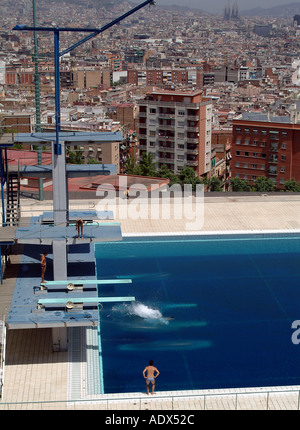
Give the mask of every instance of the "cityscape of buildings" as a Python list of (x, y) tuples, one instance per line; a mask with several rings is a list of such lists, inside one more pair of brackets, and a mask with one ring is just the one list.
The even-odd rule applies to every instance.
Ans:
[[(60, 70), (61, 88), (61, 130), (121, 132), (125, 141), (116, 149), (115, 142), (108, 142), (115, 147), (109, 150), (97, 145), (76, 148), (80, 153), (80, 161), (117, 164), (117, 172), (123, 173), (126, 161), (134, 152), (138, 164), (144, 153), (151, 153), (157, 170), (164, 165), (176, 174), (189, 165), (200, 178), (218, 177), (224, 190), (230, 190), (230, 178), (239, 177), (252, 185), (257, 177), (265, 176), (273, 182), (275, 189), (282, 190), (286, 181), (292, 178), (300, 182), (300, 160), (297, 156), (298, 134), (300, 127), (300, 106), (299, 101), (300, 67), (299, 48), (300, 22), (298, 14), (282, 17), (248, 17), (240, 16), (237, 2), (231, 4), (224, 2), (224, 14), (214, 15), (190, 9), (163, 8), (158, 4), (142, 10), (61, 58)], [(36, 131), (37, 117), (35, 90), (34, 40), (32, 31), (12, 31), (16, 24), (32, 25), (32, 1), (24, 0), (14, 7), (4, 0), (2, 8), (0, 42), (0, 112), (2, 133)], [(37, 21), (40, 26), (61, 26), (98, 28), (131, 8), (129, 2), (105, 4), (100, 9), (94, 1), (71, 4), (67, 2), (49, 4), (42, 0), (37, 3)], [(38, 32), (38, 65), (40, 100), (40, 122), (42, 131), (52, 131), (55, 127), (53, 42), (51, 33)], [(74, 32), (64, 32), (61, 38), (61, 48), (74, 42)]]

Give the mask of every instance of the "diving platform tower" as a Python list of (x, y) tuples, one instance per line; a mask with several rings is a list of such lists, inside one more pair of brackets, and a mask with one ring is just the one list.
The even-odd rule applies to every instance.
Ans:
[[(155, 4), (153, 0), (147, 0), (101, 28), (38, 27), (22, 25), (15, 26), (12, 30), (23, 31), (32, 31), (37, 32), (41, 31), (52, 32), (54, 36), (55, 95), (55, 133), (50, 134), (38, 133), (17, 136), (17, 142), (32, 140), (33, 145), (43, 145), (47, 142), (52, 148), (52, 165), (51, 169), (53, 186), (53, 229), (43, 229), (39, 223), (29, 226), (30, 234), (26, 235), (22, 227), (17, 227), (16, 240), (20, 243), (34, 243), (44, 244), (47, 239), (51, 243), (53, 259), (53, 282), (64, 282), (64, 290), (54, 296), (50, 288), (41, 289), (30, 286), (27, 292), (25, 288), (19, 288), (16, 295), (16, 302), (12, 304), (8, 320), (8, 328), (52, 327), (53, 333), (53, 344), (56, 350), (67, 350), (67, 326), (96, 324), (99, 299), (97, 295), (97, 289), (93, 289), (92, 297), (90, 292), (86, 293), (84, 286), (84, 279), (78, 280), (81, 290), (80, 312), (75, 315), (70, 316), (65, 300), (61, 300), (61, 294), (68, 294), (68, 302), (72, 302), (70, 294), (75, 294), (72, 289), (65, 288), (69, 285), (67, 268), (68, 260), (68, 248), (71, 239), (73, 247), (77, 245), (76, 238), (74, 242), (74, 225), (72, 233), (69, 229), (71, 222), (69, 214), (68, 192), (66, 160), (66, 145), (75, 142), (88, 142), (92, 139), (97, 140), (97, 134), (91, 133), (87, 136), (73, 133), (64, 134), (61, 130), (60, 99), (60, 81), (59, 62), (61, 57), (139, 10), (147, 5)], [(59, 38), (61, 32), (85, 32), (89, 35), (60, 52)], [(89, 238), (90, 242), (103, 241), (103, 235), (101, 238), (101, 228), (93, 229), (94, 237), (91, 233)], [(38, 294), (44, 294), (52, 294), (52, 308), (47, 300), (41, 303)], [(89, 308), (93, 297), (97, 306), (92, 313), (84, 310), (88, 298)], [(36, 166), (38, 174), (45, 174), (45, 166)], [(110, 232), (110, 237), (118, 234), (115, 230)], [(24, 313), (24, 306), (27, 306), (27, 313)], [(28, 295), (33, 288), (33, 295)], [(75, 305), (78, 306), (78, 299)], [(126, 297), (121, 297), (126, 301)], [(111, 301), (115, 300), (112, 296)]]

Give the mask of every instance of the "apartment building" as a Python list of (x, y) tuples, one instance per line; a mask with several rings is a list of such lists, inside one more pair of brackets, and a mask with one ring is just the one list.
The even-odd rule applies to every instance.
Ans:
[(203, 71), (194, 69), (189, 70), (183, 69), (128, 69), (128, 83), (135, 85), (162, 85), (169, 84), (180, 85), (178, 84), (187, 85), (193, 85), (199, 88), (203, 88)]
[(102, 164), (112, 164), (116, 165), (117, 173), (121, 172), (120, 171), (120, 155), (119, 150), (120, 144), (123, 140), (122, 134), (118, 132), (113, 132), (109, 133), (102, 133), (103, 135), (102, 139), (97, 143), (90, 142), (90, 145), (83, 145), (85, 146), (78, 145), (75, 150), (81, 151), (81, 157), (84, 163), (89, 162), (89, 160)]
[(249, 113), (245, 113), (233, 120), (233, 134), (231, 152), (232, 157), (231, 164), (231, 177), (237, 177), (247, 180), (251, 186), (258, 176), (264, 176), (270, 178), (274, 183), (277, 189), (284, 189), (284, 182), (293, 178), (300, 182), (300, 123), (293, 123), (288, 116), (273, 117), (266, 114)]
[(176, 173), (180, 172), (185, 166), (189, 166), (193, 168), (198, 176), (205, 175), (210, 172), (211, 164), (211, 126), (212, 104), (211, 99), (203, 97), (202, 91), (165, 91), (161, 91), (153, 92), (138, 102), (139, 108), (139, 128), (140, 156), (145, 152), (151, 152), (154, 160), (159, 169), (163, 164)]

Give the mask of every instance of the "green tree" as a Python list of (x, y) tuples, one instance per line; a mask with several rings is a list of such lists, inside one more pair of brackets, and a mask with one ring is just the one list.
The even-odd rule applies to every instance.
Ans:
[(88, 159), (87, 164), (101, 164), (99, 162), (92, 157)]
[(230, 186), (232, 187), (232, 191), (236, 192), (249, 191), (250, 191), (250, 186), (246, 180), (241, 179), (237, 177), (233, 177), (235, 178), (230, 178)]
[(125, 163), (124, 168), (125, 173), (131, 175), (135, 174), (135, 170), (137, 165), (136, 163), (136, 159), (134, 155), (128, 157)]
[(178, 175), (182, 185), (187, 184), (191, 184), (192, 186), (192, 190), (195, 191), (196, 189), (196, 185), (206, 183), (196, 175), (194, 170), (192, 167), (186, 166), (180, 171), (179, 175)]
[(263, 176), (259, 176), (254, 182), (253, 185), (255, 191), (264, 192), (270, 192), (274, 191), (275, 187), (275, 186), (272, 180)]
[(138, 167), (137, 171), (140, 173), (137, 173), (143, 176), (148, 176), (152, 177), (156, 176), (156, 169), (154, 161), (153, 163), (153, 158), (152, 153), (147, 153), (149, 154), (143, 153), (142, 158)]
[(66, 151), (67, 158), (67, 162), (70, 164), (83, 164), (82, 156), (83, 152), (84, 151), (78, 150), (77, 149), (76, 145), (73, 152), (69, 148), (69, 146)]
[(180, 184), (181, 182), (178, 175), (177, 175), (171, 171), (170, 171), (166, 165), (163, 165), (159, 170), (157, 173), (157, 176), (161, 178), (165, 178), (169, 179), (169, 186), (171, 186), (174, 184)]
[(284, 187), (285, 191), (290, 192), (299, 192), (300, 190), (300, 185), (299, 181), (298, 184), (295, 179), (296, 178), (290, 178), (292, 179), (284, 182)]
[(208, 192), (209, 191), (214, 192), (218, 192), (223, 191), (223, 184), (221, 180), (216, 176), (213, 176), (213, 177), (206, 179), (204, 183), (206, 184)]

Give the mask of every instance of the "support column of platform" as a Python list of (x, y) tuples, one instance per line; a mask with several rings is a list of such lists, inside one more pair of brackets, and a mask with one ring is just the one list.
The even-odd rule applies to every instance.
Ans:
[[(61, 147), (61, 154), (55, 154), (54, 143), (52, 146), (52, 152), (53, 168), (52, 172), (53, 190), (53, 205), (54, 225), (62, 227), (62, 232), (66, 228), (68, 220), (68, 200), (67, 179), (66, 170), (65, 147), (65, 143), (60, 141)], [(67, 250), (66, 239), (64, 238), (61, 240), (54, 240), (52, 245), (53, 255), (53, 272), (54, 280), (67, 280)], [(52, 333), (53, 351), (66, 351), (68, 348), (68, 344), (67, 327), (60, 327), (58, 328), (52, 328)]]

